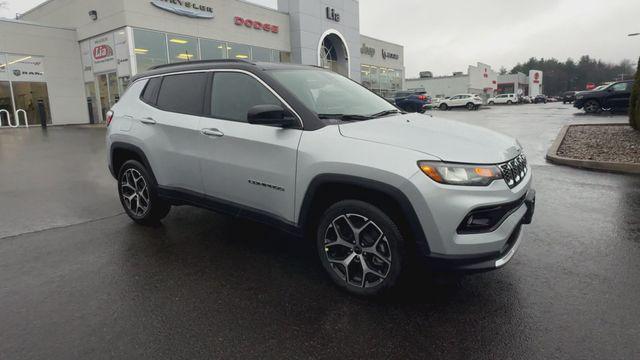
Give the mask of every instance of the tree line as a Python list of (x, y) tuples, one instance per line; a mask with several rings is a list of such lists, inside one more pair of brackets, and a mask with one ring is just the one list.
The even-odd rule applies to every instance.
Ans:
[[(524, 63), (519, 63), (511, 69), (510, 73), (514, 74), (520, 72), (528, 75), (529, 70), (539, 70), (543, 71), (543, 76), (544, 94), (553, 96), (559, 95), (565, 91), (574, 90), (585, 90), (588, 83), (593, 83), (597, 85), (606, 82), (615, 81), (623, 79), (632, 79), (636, 70), (634, 64), (629, 60), (623, 60), (616, 64), (594, 59), (587, 55), (583, 55), (577, 62), (569, 57), (565, 62), (561, 62), (554, 58), (546, 59), (542, 58), (538, 59), (533, 57)], [(506, 73), (506, 69), (503, 67), (500, 73)]]

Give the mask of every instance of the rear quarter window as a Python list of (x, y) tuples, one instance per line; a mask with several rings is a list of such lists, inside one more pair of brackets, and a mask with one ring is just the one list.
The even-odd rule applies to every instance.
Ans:
[(155, 78), (151, 78), (147, 83), (141, 94), (140, 99), (144, 102), (150, 105), (155, 105), (158, 94), (162, 80), (162, 77), (157, 77)]

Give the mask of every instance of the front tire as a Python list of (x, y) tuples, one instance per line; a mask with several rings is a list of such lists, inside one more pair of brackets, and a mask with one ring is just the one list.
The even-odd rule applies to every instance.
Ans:
[(380, 295), (395, 286), (400, 276), (404, 259), (404, 240), (398, 227), (382, 210), (368, 203), (357, 200), (344, 200), (336, 203), (327, 209), (323, 215), (317, 230), (316, 239), (318, 253), (323, 267), (335, 284), (353, 294), (364, 296)]
[(440, 110), (446, 111), (447, 109), (448, 111), (448, 105), (445, 103), (443, 103), (439, 105)]
[(130, 218), (137, 223), (144, 225), (155, 225), (169, 213), (171, 206), (167, 203), (158, 197), (156, 185), (147, 169), (139, 162), (135, 160), (129, 160), (123, 164), (119, 171), (118, 180), (118, 192), (121, 203), (125, 211)]
[(490, 101), (489, 104), (490, 105), (495, 105), (495, 102), (494, 101)]
[(596, 113), (601, 111), (602, 109), (600, 103), (596, 100), (588, 100), (584, 105), (584, 109), (586, 113)]

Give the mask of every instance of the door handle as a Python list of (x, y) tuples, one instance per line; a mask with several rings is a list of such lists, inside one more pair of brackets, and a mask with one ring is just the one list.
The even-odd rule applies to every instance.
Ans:
[(133, 116), (129, 115), (124, 115), (123, 118), (131, 120), (129, 119), (133, 119)]
[(156, 122), (153, 118), (149, 117), (145, 117), (145, 118), (140, 119), (141, 122), (147, 124), (156, 124)]
[(201, 132), (203, 135), (216, 137), (220, 137), (224, 136), (224, 133), (219, 130), (215, 128), (204, 128), (206, 129), (202, 129)]

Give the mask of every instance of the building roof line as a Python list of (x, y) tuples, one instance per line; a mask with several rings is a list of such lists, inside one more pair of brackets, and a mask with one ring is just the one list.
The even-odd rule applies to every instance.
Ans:
[(12, 19), (8, 18), (0, 18), (0, 21), (4, 22), (8, 22), (27, 25), (36, 26), (54, 29), (73, 31), (77, 30), (74, 28), (61, 27), (48, 25), (43, 24), (29, 21)]
[(374, 40), (387, 43), (393, 45), (399, 46), (403, 48), (404, 50), (404, 45), (402, 44), (397, 43), (389, 41), (374, 37), (362, 34), (360, 34), (362, 39), (362, 37), (365, 37)]
[(37, 5), (23, 13), (20, 14), (19, 18), (41, 7), (45, 6), (55, 0), (47, 0)]

